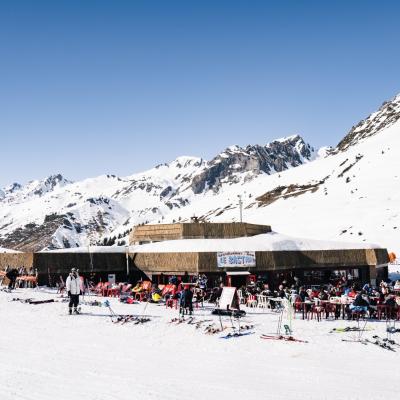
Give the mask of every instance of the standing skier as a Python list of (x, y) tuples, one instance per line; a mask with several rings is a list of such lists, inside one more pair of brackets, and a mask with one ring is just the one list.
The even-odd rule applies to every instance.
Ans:
[(66, 288), (68, 295), (70, 299), (69, 304), (69, 314), (72, 314), (73, 310), (77, 315), (79, 312), (78, 308), (79, 302), (79, 296), (81, 292), (81, 280), (75, 268), (72, 268), (70, 273), (66, 281)]

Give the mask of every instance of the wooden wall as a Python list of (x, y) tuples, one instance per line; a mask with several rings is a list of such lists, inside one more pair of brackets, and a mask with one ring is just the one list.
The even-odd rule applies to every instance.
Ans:
[(130, 243), (157, 241), (172, 240), (187, 238), (233, 238), (249, 236), (253, 236), (259, 234), (271, 232), (271, 227), (267, 225), (262, 225), (243, 223), (206, 223), (200, 222), (198, 223), (186, 223), (168, 224), (146, 225), (135, 227), (130, 236)]
[[(356, 249), (356, 250), (298, 251), (286, 251), (256, 252), (256, 267), (248, 268), (249, 271), (259, 272), (264, 271), (278, 271), (298, 269), (308, 269), (331, 268), (352, 267), (356, 268), (369, 265), (375, 266), (378, 261), (383, 261), (388, 258), (386, 250), (379, 249), (375, 250)], [(175, 273), (183, 273), (186, 271), (189, 273), (215, 273), (227, 271), (226, 269), (217, 267), (217, 254), (214, 252), (204, 252), (200, 253), (137, 253), (133, 255), (135, 265), (140, 269), (157, 273), (167, 273), (172, 271)]]
[(155, 225), (148, 225), (136, 226), (130, 235), (130, 243), (144, 242), (159, 241), (181, 239), (183, 234), (183, 224), (159, 224)]
[[(34, 253), (34, 266), (38, 271), (40, 284), (47, 284), (50, 276), (57, 280), (60, 274), (65, 278), (73, 267), (79, 269), (81, 275), (88, 276), (92, 273), (103, 278), (109, 273), (115, 273), (119, 279), (126, 280), (126, 255), (122, 253), (92, 253), (92, 264), (89, 253), (46, 253)], [(130, 272), (135, 273), (135, 268), (129, 258)]]
[(190, 274), (198, 274), (198, 265), (199, 253), (134, 253), (130, 255), (135, 266), (146, 274), (158, 274), (162, 273), (167, 274), (183, 274), (187, 272)]
[(0, 270), (6, 270), (7, 266), (15, 268), (25, 267), (28, 270), (32, 268), (33, 262), (33, 253), (0, 253)]

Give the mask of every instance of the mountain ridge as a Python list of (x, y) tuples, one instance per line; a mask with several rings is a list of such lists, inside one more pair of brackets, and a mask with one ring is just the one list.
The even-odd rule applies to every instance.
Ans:
[(116, 230), (123, 229), (124, 234), (134, 224), (157, 220), (161, 221), (171, 210), (186, 207), (195, 197), (218, 192), (223, 186), (251, 181), (261, 174), (270, 174), (300, 165), (311, 160), (315, 155), (315, 150), (298, 135), (294, 135), (264, 145), (230, 146), (208, 161), (198, 157), (181, 156), (168, 163), (160, 164), (149, 170), (124, 177), (105, 175), (73, 182), (58, 174), (52, 175), (44, 179), (32, 181), (25, 185), (14, 183), (3, 189), (0, 199), (0, 213), (3, 223), (0, 227), (0, 243), (5, 247), (34, 250), (45, 248), (73, 247), (83, 245), (88, 242), (104, 243), (104, 237)]
[[(400, 212), (399, 207), (384, 196), (389, 191), (391, 200), (398, 197), (391, 192), (392, 185), (398, 182), (396, 172), (400, 167), (393, 150), (400, 144), (400, 95), (398, 95), (351, 129), (335, 148), (315, 149), (298, 135), (277, 139), (263, 145), (229, 146), (208, 161), (200, 157), (182, 156), (168, 163), (162, 163), (148, 170), (123, 177), (104, 175), (73, 182), (58, 174), (23, 185), (14, 183), (0, 190), (0, 246), (24, 250), (35, 250), (82, 246), (92, 243), (109, 245), (126, 243), (126, 236), (136, 223), (187, 221), (194, 214), (206, 221), (238, 221), (238, 195), (244, 199), (244, 214), (250, 222), (264, 222), (293, 235), (323, 235), (328, 239), (377, 241), (372, 225), (365, 227), (365, 218), (358, 214), (363, 209), (371, 218), (384, 240), (391, 246), (395, 245), (385, 226), (396, 231)], [(364, 210), (364, 203), (379, 211)], [(379, 204), (387, 204), (387, 209), (379, 208)], [(302, 229), (296, 228), (297, 224), (304, 225)]]

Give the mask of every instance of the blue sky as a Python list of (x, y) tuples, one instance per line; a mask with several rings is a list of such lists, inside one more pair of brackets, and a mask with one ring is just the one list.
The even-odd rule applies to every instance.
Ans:
[(15, 181), (22, 182), (59, 172), (74, 180), (106, 173), (127, 175), (173, 159), (180, 155), (196, 155), (208, 159), (229, 145), (263, 144), (276, 138), (298, 133), (314, 146), (335, 145), (353, 125), (400, 91), (398, 42), (400, 38), (399, 3), (394, 1), (199, 1), (39, 1), (15, 1), (0, 1), (0, 187)]

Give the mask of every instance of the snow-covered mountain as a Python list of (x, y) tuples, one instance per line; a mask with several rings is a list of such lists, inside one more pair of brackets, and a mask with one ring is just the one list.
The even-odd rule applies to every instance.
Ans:
[(336, 152), (345, 150), (352, 146), (357, 144), (364, 139), (375, 135), (384, 129), (389, 127), (397, 122), (400, 118), (400, 93), (390, 101), (385, 101), (379, 110), (373, 113), (365, 119), (361, 121), (355, 126), (353, 126), (349, 133), (340, 141), (336, 149)]
[(280, 139), (263, 146), (258, 145), (245, 147), (231, 146), (208, 162), (200, 158), (192, 157), (180, 157), (168, 164), (161, 164), (150, 170), (126, 177), (118, 177), (114, 175), (105, 175), (78, 182), (72, 182), (59, 175), (51, 176), (43, 180), (29, 182), (26, 186), (15, 182), (0, 191), (0, 244), (5, 247), (28, 250), (82, 246), (92, 243), (113, 244), (116, 238), (121, 240), (135, 224), (149, 222), (161, 222), (174, 210), (180, 211), (199, 199), (205, 197), (212, 199), (227, 186), (247, 183), (262, 175), (268, 175), (301, 165), (316, 158), (316, 151), (297, 134), (286, 138)]
[(243, 217), (247, 222), (271, 224), (274, 230), (293, 235), (320, 239), (367, 242), (377, 243), (399, 254), (400, 250), (400, 158), (397, 151), (400, 146), (400, 94), (350, 130), (350, 131), (335, 149), (327, 150), (327, 157), (321, 157), (309, 163), (269, 176), (261, 175), (252, 181), (241, 185), (227, 186), (212, 198), (204, 198), (192, 203), (190, 208), (177, 212), (175, 210), (168, 215), (168, 222), (179, 215), (183, 220), (187, 220), (194, 214), (200, 218), (212, 221), (239, 221), (239, 195), (243, 201)]
[(180, 157), (168, 164), (161, 164), (150, 170), (126, 177), (105, 175), (72, 183), (60, 175), (22, 185), (15, 183), (0, 190), (0, 246), (18, 249), (34, 249), (72, 247), (96, 243), (101, 244), (123, 244), (130, 229), (138, 223), (187, 221), (194, 215), (207, 221), (239, 221), (239, 196), (243, 203), (244, 221), (271, 224), (275, 230), (292, 235), (321, 239), (368, 242), (375, 242), (394, 251), (400, 250), (400, 192), (399, 188), (400, 162), (396, 151), (400, 144), (400, 94), (351, 129), (337, 147), (315, 150), (298, 135), (276, 140), (265, 145), (231, 146), (209, 161), (194, 157)]

